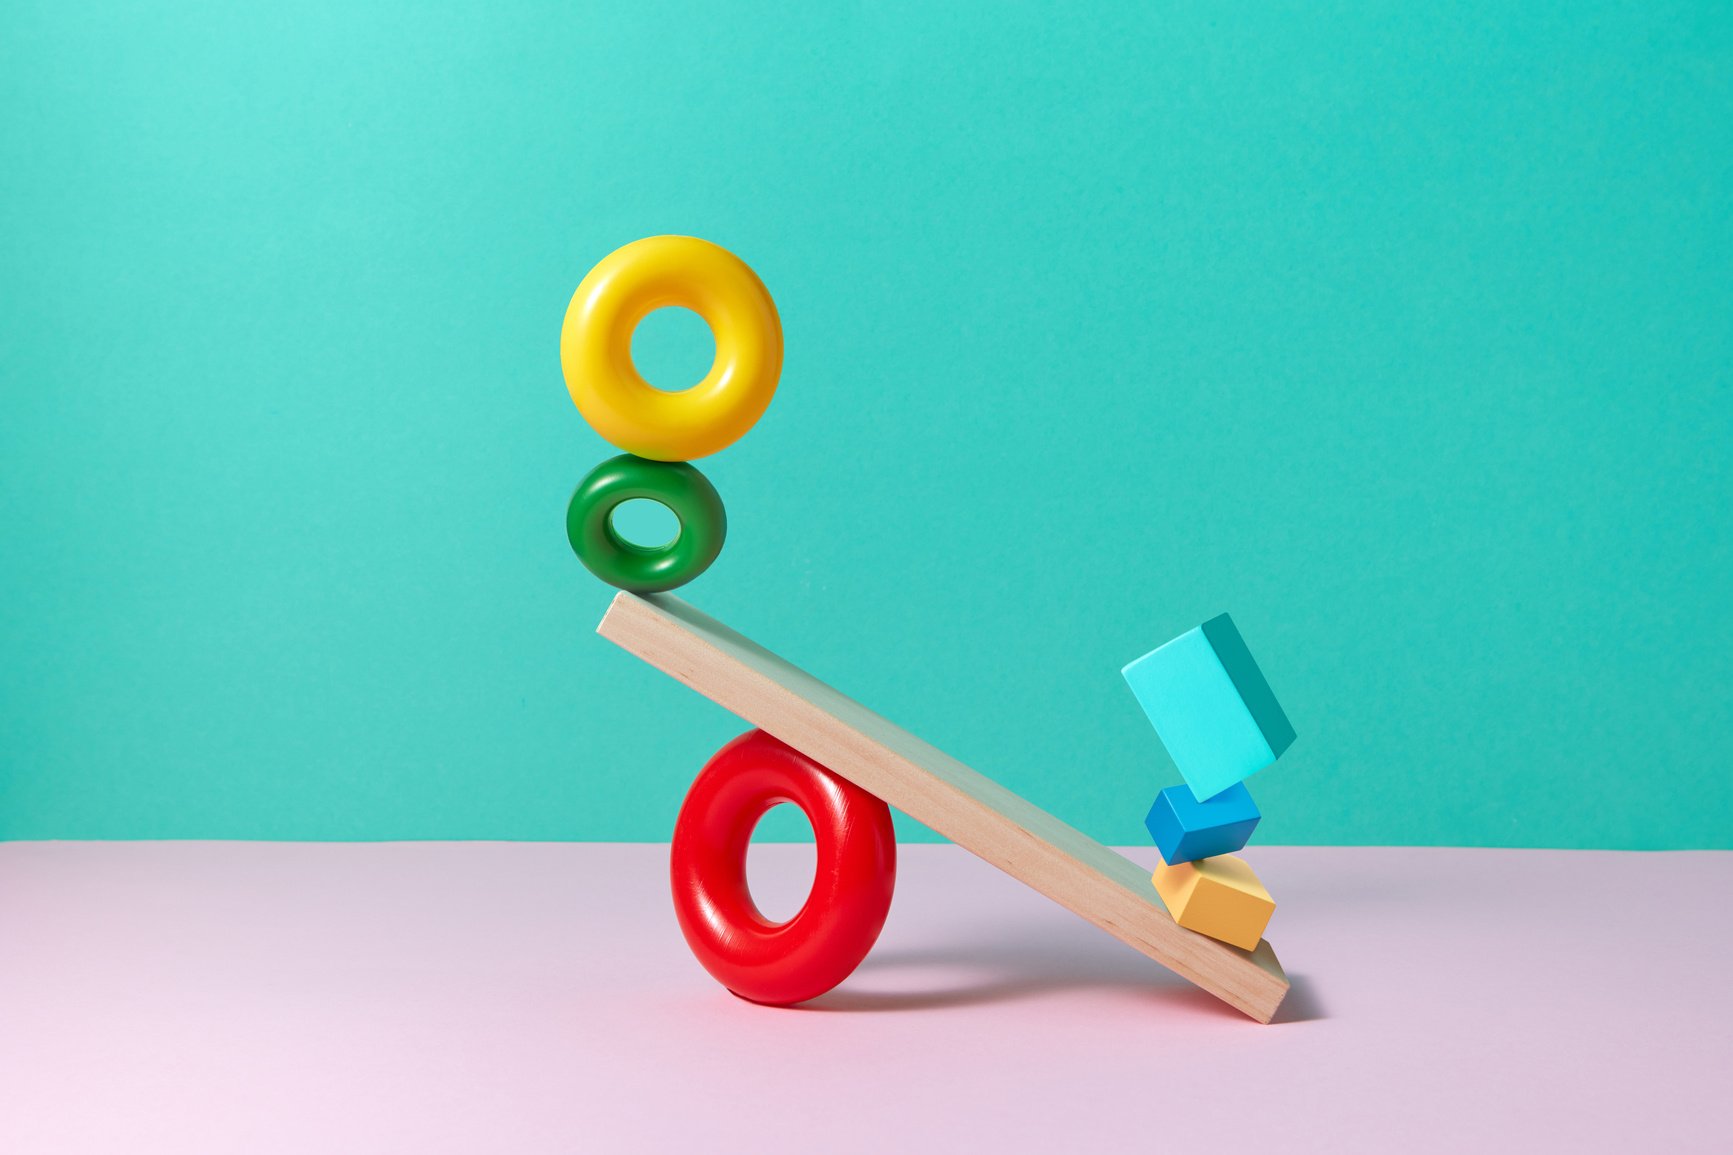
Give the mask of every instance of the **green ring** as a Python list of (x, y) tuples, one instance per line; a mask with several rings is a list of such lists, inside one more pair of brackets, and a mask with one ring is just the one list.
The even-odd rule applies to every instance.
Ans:
[[(701, 575), (719, 555), (726, 535), (726, 515), (721, 497), (709, 480), (690, 463), (652, 461), (625, 453), (598, 465), (576, 488), (566, 511), (567, 537), (577, 558), (597, 577), (611, 585), (636, 593), (652, 593), (676, 588)], [(668, 508), (679, 522), (679, 532), (671, 542), (654, 548), (643, 547), (622, 538), (612, 525), (611, 514), (622, 502), (640, 498), (652, 500)]]

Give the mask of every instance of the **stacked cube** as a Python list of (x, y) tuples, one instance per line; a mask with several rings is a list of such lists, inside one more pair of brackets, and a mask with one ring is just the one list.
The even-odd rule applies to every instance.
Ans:
[(1124, 667), (1123, 674), (1186, 783), (1160, 792), (1145, 822), (1162, 858), (1151, 880), (1178, 925), (1248, 950), (1256, 947), (1276, 905), (1250, 868), (1232, 853), (1244, 847), (1261, 816), (1243, 780), (1272, 764), (1293, 742), (1295, 732), (1229, 616), (1224, 613)]

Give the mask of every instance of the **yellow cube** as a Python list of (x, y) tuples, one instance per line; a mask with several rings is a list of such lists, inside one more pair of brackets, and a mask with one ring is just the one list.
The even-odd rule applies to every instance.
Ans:
[(1249, 865), (1238, 857), (1224, 855), (1173, 865), (1160, 861), (1152, 877), (1153, 885), (1178, 925), (1246, 950), (1255, 949), (1276, 905)]

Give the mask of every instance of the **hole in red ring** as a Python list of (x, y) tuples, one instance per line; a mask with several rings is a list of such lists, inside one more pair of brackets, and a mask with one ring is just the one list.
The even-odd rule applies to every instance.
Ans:
[(780, 803), (768, 809), (755, 825), (746, 855), (745, 872), (747, 886), (755, 906), (766, 919), (777, 923), (786, 922), (801, 910), (811, 892), (816, 877), (816, 848), (814, 831), (804, 811), (790, 803)]

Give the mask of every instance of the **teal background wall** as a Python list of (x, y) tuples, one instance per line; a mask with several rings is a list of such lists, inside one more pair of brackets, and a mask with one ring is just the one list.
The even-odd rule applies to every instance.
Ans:
[[(739, 723), (591, 635), (609, 594), (569, 556), (560, 521), (571, 486), (608, 452), (566, 398), (556, 344), (566, 300), (593, 261), (642, 234), (692, 232), (733, 248), (758, 270), (782, 308), (788, 356), (778, 400), (751, 436), (703, 466), (728, 500), (732, 534), (721, 562), (685, 596), (1104, 840), (1139, 843), (1148, 800), (1177, 777), (1117, 673), (1121, 664), (1222, 609), (1231, 610), (1301, 735), (1283, 762), (1254, 781), (1268, 842), (1733, 847), (1729, 474), (1733, 408), (1733, 8), (1714, 3), (798, 4), (11, 3), (0, 16), (0, 837), (666, 839), (685, 784)], [(691, 317), (649, 322), (637, 345), (654, 380), (696, 379), (708, 339)]]

